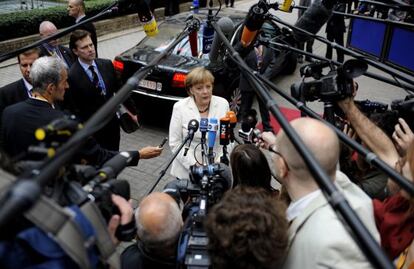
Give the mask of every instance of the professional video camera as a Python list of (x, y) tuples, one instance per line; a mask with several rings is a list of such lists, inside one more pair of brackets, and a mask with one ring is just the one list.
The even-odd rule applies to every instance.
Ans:
[(397, 112), (398, 117), (404, 118), (410, 128), (410, 129), (414, 131), (414, 95), (409, 95), (404, 98), (406, 99), (399, 99), (392, 101), (391, 106), (392, 110)]
[(209, 208), (218, 202), (226, 191), (231, 188), (231, 174), (228, 167), (223, 164), (214, 163), (202, 166), (190, 166), (190, 180), (178, 180), (170, 182), (165, 186), (164, 191), (172, 196), (178, 203), (187, 201), (183, 211), (183, 219), (185, 219), (185, 223), (183, 231), (181, 235), (178, 248), (177, 261), (181, 268), (208, 268), (210, 264), (207, 249), (208, 239), (203, 227), (203, 223)]
[[(352, 96), (354, 86), (353, 85), (353, 79), (363, 74), (367, 69), (367, 63), (358, 60), (352, 59), (347, 61), (341, 66), (336, 68), (328, 62), (318, 62), (303, 66), (300, 70), (301, 76), (304, 78), (302, 82), (293, 84), (291, 87), (291, 94), (293, 97), (302, 101), (312, 101), (319, 100), (325, 102), (332, 102), (344, 99), (344, 98)], [(330, 71), (326, 74), (321, 73), (325, 67), (330, 67)], [(315, 79), (312, 81), (305, 82), (305, 77), (311, 77)]]

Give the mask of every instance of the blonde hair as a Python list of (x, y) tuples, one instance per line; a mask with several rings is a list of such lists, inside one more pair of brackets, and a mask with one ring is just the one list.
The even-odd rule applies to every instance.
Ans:
[(210, 82), (214, 85), (214, 77), (211, 72), (203, 67), (197, 67), (193, 69), (187, 74), (185, 82), (185, 87), (188, 93), (189, 93), (189, 89), (194, 85), (202, 83)]

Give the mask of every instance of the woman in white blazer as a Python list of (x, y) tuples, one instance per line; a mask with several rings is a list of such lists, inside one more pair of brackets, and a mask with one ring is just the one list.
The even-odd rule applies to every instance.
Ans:
[[(212, 95), (214, 80), (214, 76), (206, 69), (202, 67), (197, 67), (190, 72), (186, 77), (185, 84), (189, 97), (183, 99), (174, 104), (169, 130), (169, 145), (174, 154), (188, 134), (188, 124), (190, 120), (195, 119), (199, 122), (201, 118), (217, 118), (218, 120), (226, 115), (229, 110), (229, 103), (223, 98)], [(201, 134), (198, 130), (194, 136), (193, 140), (185, 157), (182, 149), (172, 164), (171, 175), (181, 179), (189, 179), (189, 169), (191, 165), (195, 165), (202, 161), (201, 156), (201, 146), (195, 147), (201, 142)], [(219, 162), (220, 157), (222, 154), (222, 148), (219, 144), (219, 135), (217, 134), (214, 148), (215, 158), (215, 162)], [(231, 147), (228, 148), (230, 153)]]

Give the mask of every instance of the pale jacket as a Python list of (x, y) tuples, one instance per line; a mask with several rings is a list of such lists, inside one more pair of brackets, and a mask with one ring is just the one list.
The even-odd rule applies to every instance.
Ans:
[[(289, 246), (287, 258), (283, 267), (284, 269), (315, 268), (358, 269), (369, 268), (373, 267), (352, 238), (342, 222), (335, 213), (321, 192), (303, 211), (299, 216), (294, 219), (289, 228)], [(345, 197), (367, 228), (373, 237), (379, 242), (380, 238), (375, 224), (372, 201), (360, 188), (353, 183), (341, 172), (337, 170), (335, 185), (344, 193)]]

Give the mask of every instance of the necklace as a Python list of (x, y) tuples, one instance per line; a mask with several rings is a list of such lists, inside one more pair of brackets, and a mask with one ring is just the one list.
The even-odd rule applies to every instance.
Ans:
[(203, 110), (199, 110), (198, 109), (199, 113), (204, 113), (208, 111), (209, 109), (209, 105)]

